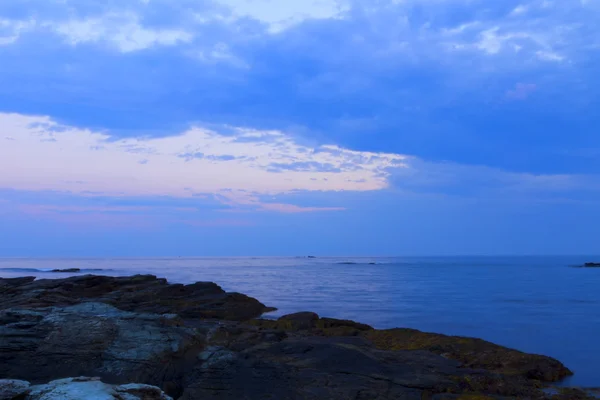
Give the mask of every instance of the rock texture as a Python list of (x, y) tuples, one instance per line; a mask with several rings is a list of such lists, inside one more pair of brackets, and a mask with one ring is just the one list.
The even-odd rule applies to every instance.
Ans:
[(11, 379), (0, 379), (0, 400), (10, 400), (22, 398), (30, 392), (30, 383), (26, 381), (17, 380)]
[[(31, 386), (28, 382), (20, 381), (17, 385), (24, 389), (10, 393), (15, 383), (5, 380), (0, 380), (0, 400), (96, 400), (172, 400), (172, 398), (163, 393), (159, 388), (153, 386), (141, 384), (110, 385), (102, 382), (97, 378), (77, 377), (79, 378), (69, 378), (53, 381), (46, 384)], [(4, 393), (8, 397), (2, 397)]]
[[(167, 399), (166, 395), (183, 400), (229, 399), (330, 400), (438, 399), (589, 399), (589, 394), (575, 389), (541, 390), (572, 373), (560, 362), (548, 357), (526, 354), (477, 339), (430, 334), (410, 329), (376, 330), (367, 325), (351, 321), (323, 318), (309, 312), (288, 315), (275, 320), (255, 319), (269, 308), (256, 300), (240, 294), (226, 293), (215, 284), (173, 285), (153, 276), (115, 277), (87, 276), (56, 280), (36, 280), (32, 278), (0, 279), (0, 377), (27, 380), (0, 385), (0, 394), (28, 390), (32, 399)], [(67, 397), (83, 389), (100, 397)], [(102, 380), (86, 378), (67, 378), (74, 376), (95, 376)], [(126, 385), (137, 381), (145, 385)]]
[(131, 277), (114, 277), (86, 275), (63, 279), (50, 279), (36, 280), (32, 277), (9, 279), (0, 279), (0, 310), (16, 306), (31, 308), (72, 305), (88, 301), (101, 302), (115, 306), (122, 310), (162, 314), (175, 313), (185, 318), (209, 318), (229, 320), (245, 320), (259, 316), (269, 309), (257, 300), (238, 293), (227, 293), (214, 283), (200, 282), (190, 285), (168, 284), (166, 279), (162, 279), (149, 275), (139, 275)]

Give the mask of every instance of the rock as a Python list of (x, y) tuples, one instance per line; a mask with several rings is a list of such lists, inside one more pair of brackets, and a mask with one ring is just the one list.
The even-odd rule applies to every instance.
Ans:
[(131, 400), (172, 400), (172, 398), (163, 393), (159, 388), (153, 386), (136, 384), (115, 385), (111, 385), (101, 382), (99, 378), (92, 378), (81, 377), (56, 380), (46, 384), (31, 387), (31, 391), (25, 398), (25, 400)]
[(555, 382), (573, 374), (571, 371), (558, 361), (549, 357), (524, 353), (497, 345), (480, 339), (448, 336), (439, 334), (427, 333), (412, 329), (392, 329), (390, 330), (375, 330), (364, 332), (363, 336), (371, 340), (378, 348), (386, 350), (426, 350), (459, 361), (467, 368), (483, 369), (512, 376), (520, 376), (531, 379), (547, 382)]
[(0, 379), (0, 400), (12, 400), (24, 397), (30, 390), (30, 383), (26, 381), (9, 379)]
[(50, 272), (59, 273), (76, 273), (81, 272), (81, 269), (79, 268), (71, 268), (67, 269), (54, 269)]
[(588, 262), (584, 264), (584, 267), (600, 267), (600, 263), (592, 262)]
[(251, 321), (250, 323), (264, 329), (269, 329), (298, 332), (304, 331), (308, 334), (323, 336), (354, 336), (363, 331), (372, 330), (371, 326), (347, 320), (342, 320), (330, 318), (320, 318), (317, 313), (307, 312), (301, 312), (293, 314), (285, 315), (281, 317), (276, 321), (272, 320), (260, 319)]
[(4, 288), (0, 297), (0, 310), (15, 307), (31, 308), (72, 305), (88, 301), (100, 302), (112, 305), (126, 311), (163, 314), (177, 314), (184, 318), (209, 318), (231, 320), (248, 320), (259, 316), (265, 312), (273, 310), (257, 300), (239, 293), (227, 293), (214, 283), (200, 282), (190, 285), (170, 284), (164, 279), (160, 279), (150, 275), (139, 275), (131, 277), (115, 277), (84, 275), (62, 279), (50, 279), (30, 280), (26, 278), (20, 281), (0, 278), (0, 288)]
[[(526, 354), (477, 339), (432, 334), (409, 329), (380, 330), (352, 321), (320, 317), (311, 311), (286, 315), (277, 320), (255, 319), (267, 308), (258, 301), (243, 295), (225, 292), (215, 284), (173, 285), (153, 276), (138, 276), (121, 278), (80, 276), (65, 279), (39, 280), (32, 278), (0, 279), (0, 376), (26, 380), (34, 384), (30, 400), (76, 399), (164, 399), (168, 395), (182, 400), (231, 399), (329, 400), (456, 399), (529, 399), (533, 400), (562, 399), (581, 392), (561, 390), (562, 396), (542, 392), (543, 382), (557, 381), (571, 373), (563, 364), (548, 357)], [(94, 376), (99, 378), (66, 378), (74, 376)], [(72, 397), (85, 390), (85, 397)]]
[(5, 290), (9, 290), (10, 288), (19, 286), (27, 284), (34, 281), (37, 277), (19, 277), (17, 278), (0, 278), (0, 289), (1, 289), (3, 293)]
[(538, 390), (534, 383), (519, 378), (505, 377), (483, 371), (462, 368), (459, 362), (425, 351), (384, 351), (374, 348), (368, 340), (358, 337), (291, 337), (279, 342), (257, 345), (237, 353), (221, 348), (212, 349), (204, 358), (206, 362), (190, 369), (185, 378), (185, 390), (180, 400), (211, 399), (257, 399), (270, 398), (284, 400), (353, 399), (377, 400), (408, 399), (420, 400), (434, 394), (472, 392), (468, 382), (478, 380), (486, 384), (493, 395), (522, 399), (538, 396)]
[(278, 321), (289, 324), (290, 328), (288, 329), (293, 329), (297, 330), (304, 329), (309, 329), (315, 326), (319, 318), (318, 314), (311, 312), (299, 312), (293, 314), (285, 315), (279, 318)]
[(89, 302), (71, 306), (32, 310), (14, 309), (0, 311), (0, 376), (8, 376), (38, 383), (69, 376), (98, 376), (112, 383), (141, 382), (161, 386), (167, 382), (175, 382), (175, 386), (170, 389), (175, 395), (181, 389), (177, 385), (185, 371), (186, 361), (203, 349), (203, 337), (194, 328), (180, 327), (172, 323), (172, 316), (126, 312), (104, 303)]

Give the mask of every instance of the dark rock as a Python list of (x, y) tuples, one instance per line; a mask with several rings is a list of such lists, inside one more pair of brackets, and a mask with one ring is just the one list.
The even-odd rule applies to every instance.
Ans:
[(37, 278), (35, 277), (19, 277), (17, 278), (0, 278), (0, 293), (5, 290), (8, 290), (9, 288), (24, 285), (28, 283), (32, 282)]
[(278, 321), (289, 324), (289, 329), (299, 330), (304, 329), (309, 329), (314, 327), (319, 319), (318, 314), (311, 312), (299, 312), (293, 314), (285, 315), (279, 318)]
[[(332, 334), (335, 329), (340, 328), (348, 329), (356, 331), (365, 331), (374, 330), (370, 325), (364, 324), (348, 320), (342, 320), (330, 318), (322, 318), (317, 322), (317, 327), (327, 333)], [(335, 335), (338, 336), (343, 336), (341, 335)]]
[(180, 380), (187, 360), (195, 355), (204, 345), (204, 337), (193, 328), (181, 327), (171, 323), (175, 316), (126, 312), (104, 303), (87, 302), (71, 306), (32, 310), (12, 309), (0, 311), (0, 376), (26, 380), (36, 383), (72, 376), (99, 376), (112, 383), (142, 382), (162, 386), (164, 382)]
[(177, 314), (184, 318), (209, 318), (231, 320), (246, 320), (260, 316), (264, 312), (272, 310), (253, 298), (237, 293), (227, 293), (214, 283), (199, 282), (192, 285), (170, 284), (164, 279), (160, 279), (150, 275), (139, 275), (131, 277), (115, 277), (84, 275), (62, 279), (50, 279), (30, 280), (26, 278), (19, 282), (12, 279), (0, 279), (0, 290), (2, 290), (0, 300), (0, 310), (15, 307), (31, 308), (72, 305), (87, 301), (102, 302), (126, 311), (163, 314)]
[(449, 336), (439, 334), (427, 333), (412, 329), (369, 330), (362, 335), (372, 341), (378, 348), (386, 350), (426, 350), (461, 362), (464, 367), (482, 369), (513, 376), (520, 376), (546, 382), (555, 382), (573, 374), (571, 371), (558, 361), (549, 357), (524, 353), (497, 345), (480, 339)]
[(347, 320), (342, 320), (330, 318), (320, 318), (316, 313), (308, 312), (302, 312), (283, 316), (276, 320), (271, 320), (261, 319), (250, 321), (249, 323), (260, 328), (265, 329), (299, 332), (305, 332), (305, 334), (324, 336), (355, 336), (364, 331), (373, 330), (371, 326)]
[(324, 318), (309, 312), (286, 315), (277, 320), (255, 319), (267, 308), (256, 300), (240, 294), (227, 293), (214, 283), (198, 283), (191, 285), (173, 285), (153, 276), (116, 277), (80, 276), (60, 280), (0, 279), (0, 376), (26, 380), (37, 384), (74, 376), (98, 376), (104, 381), (62, 381), (69, 385), (86, 384), (113, 392), (123, 399), (155, 399), (160, 391), (142, 386), (121, 393), (117, 386), (132, 382), (156, 386), (169, 395), (183, 400), (244, 399), (316, 400), (469, 399), (551, 399), (553, 395), (541, 391), (543, 381), (556, 381), (571, 373), (561, 363), (548, 357), (526, 354), (477, 339), (430, 334), (408, 329), (380, 330), (352, 321)]
[(81, 272), (81, 269), (79, 268), (70, 268), (66, 269), (54, 269), (50, 272), (59, 273), (77, 273)]
[(584, 264), (584, 267), (600, 267), (600, 263), (592, 262), (588, 262)]

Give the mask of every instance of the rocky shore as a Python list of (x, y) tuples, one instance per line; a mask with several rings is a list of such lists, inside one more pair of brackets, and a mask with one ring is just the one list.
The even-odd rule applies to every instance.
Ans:
[[(561, 362), (548, 357), (523, 353), (474, 338), (454, 337), (408, 329), (377, 330), (357, 322), (325, 318), (309, 312), (287, 315), (276, 320), (260, 319), (261, 315), (272, 310), (257, 300), (239, 293), (227, 293), (214, 283), (201, 282), (190, 285), (173, 284), (153, 276), (112, 277), (84, 275), (70, 278), (36, 280), (32, 277), (0, 279), (0, 400), (105, 399), (176, 399), (185, 400), (236, 399), (314, 400), (439, 399), (592, 399), (594, 394), (577, 389), (551, 388), (553, 384), (572, 374)], [(80, 397), (84, 393), (99, 393), (94, 397)]]

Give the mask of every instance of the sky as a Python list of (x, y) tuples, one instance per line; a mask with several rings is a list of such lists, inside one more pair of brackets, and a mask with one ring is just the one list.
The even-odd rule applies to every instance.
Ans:
[(0, 2), (0, 257), (245, 256), (345, 255), (350, 256), (600, 254), (600, 217), (600, 7), (600, 0), (137, 0), (28, 0)]

